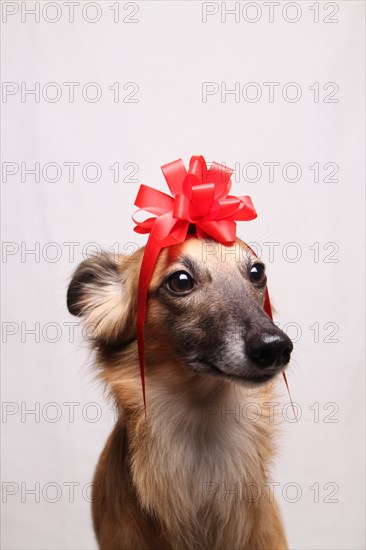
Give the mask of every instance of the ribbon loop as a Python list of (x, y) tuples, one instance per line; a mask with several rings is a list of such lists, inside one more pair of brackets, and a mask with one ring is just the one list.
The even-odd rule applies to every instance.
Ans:
[(170, 210), (174, 201), (173, 201), (172, 197), (160, 191), (150, 187), (142, 184), (139, 190), (135, 200), (135, 205), (142, 209), (152, 213), (157, 213), (157, 209), (162, 213)]
[(182, 186), (187, 173), (186, 169), (182, 160), (178, 159), (161, 167), (163, 174), (170, 190), (173, 195), (183, 192)]

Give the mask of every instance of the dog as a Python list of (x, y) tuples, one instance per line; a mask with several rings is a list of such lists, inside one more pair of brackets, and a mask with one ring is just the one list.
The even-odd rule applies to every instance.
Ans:
[[(99, 546), (104, 550), (280, 550), (288, 548), (277, 504), (265, 491), (274, 450), (274, 426), (269, 413), (276, 377), (288, 365), (293, 346), (291, 340), (271, 320), (263, 310), (266, 282), (265, 266), (241, 240), (228, 247), (209, 239), (189, 238), (183, 243), (162, 249), (149, 288), (145, 333), (146, 417), (143, 402), (136, 334), (138, 280), (144, 247), (127, 257), (119, 256), (117, 261), (107, 253), (87, 259), (77, 268), (68, 289), (67, 301), (69, 312), (81, 318), (91, 336), (100, 378), (105, 382), (118, 410), (118, 419), (98, 463), (93, 484), (93, 523)], [(252, 407), (261, 412), (253, 418), (243, 413)]]

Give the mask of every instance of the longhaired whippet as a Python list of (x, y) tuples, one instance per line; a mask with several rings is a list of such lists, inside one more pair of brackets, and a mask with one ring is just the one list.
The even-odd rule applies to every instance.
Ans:
[[(93, 339), (101, 379), (106, 383), (118, 406), (119, 418), (99, 460), (94, 479), (93, 512), (94, 527), (100, 548), (107, 550), (177, 549), (182, 550), (286, 550), (287, 545), (277, 505), (265, 490), (273, 451), (273, 424), (269, 419), (267, 407), (271, 400), (273, 380), (288, 364), (293, 346), (289, 338), (274, 324), (263, 310), (266, 282), (264, 266), (238, 238), (233, 246), (224, 246), (214, 241), (189, 238), (184, 243), (163, 249), (158, 259), (150, 285), (145, 330), (145, 361), (147, 412), (145, 420), (136, 337), (136, 317), (138, 280), (143, 248), (128, 257), (119, 257), (117, 261), (107, 254), (85, 260), (77, 269), (69, 287), (67, 300), (69, 312), (81, 317)], [(244, 414), (253, 403), (261, 414)]]

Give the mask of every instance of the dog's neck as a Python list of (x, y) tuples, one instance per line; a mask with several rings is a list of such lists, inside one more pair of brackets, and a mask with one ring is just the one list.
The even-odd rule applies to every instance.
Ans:
[[(224, 546), (238, 547), (249, 536), (259, 504), (254, 496), (266, 490), (267, 472), (272, 452), (271, 433), (265, 402), (270, 401), (270, 387), (253, 390), (219, 379), (194, 374), (186, 366), (166, 361), (153, 365), (146, 365), (146, 391), (147, 403), (146, 420), (142, 399), (137, 357), (133, 369), (130, 361), (123, 375), (114, 373), (112, 387), (124, 412), (130, 446), (131, 473), (136, 490), (145, 509), (156, 517), (162, 518), (168, 532), (175, 534), (177, 548), (195, 548), (201, 540), (207, 542), (207, 532), (212, 534), (212, 549), (220, 540)], [(251, 499), (248, 491), (254, 494)]]

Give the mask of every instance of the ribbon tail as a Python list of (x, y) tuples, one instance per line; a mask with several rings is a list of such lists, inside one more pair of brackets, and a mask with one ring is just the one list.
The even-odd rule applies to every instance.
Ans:
[(286, 387), (290, 401), (292, 408), (294, 416), (294, 420), (295, 419), (297, 418), (293, 401), (292, 400), (292, 399), (289, 387), (286, 374), (287, 373), (283, 372), (283, 376)]
[[(273, 315), (270, 300), (268, 289), (267, 287), (266, 289), (264, 306), (264, 310), (271, 319), (272, 321), (273, 319)], [(287, 391), (290, 401), (291, 405), (295, 420), (296, 419), (296, 415), (293, 401), (292, 400), (291, 394), (287, 378), (286, 373), (283, 371), (282, 375), (286, 386)]]
[(272, 309), (270, 301), (269, 292), (267, 286), (265, 292), (265, 298), (263, 310), (264, 308), (264, 310), (270, 318), (272, 320), (273, 320), (273, 316)]
[(146, 398), (145, 385), (144, 362), (144, 334), (145, 320), (147, 308), (147, 299), (149, 286), (155, 265), (162, 247), (160, 245), (150, 233), (150, 235), (145, 250), (141, 266), (139, 278), (138, 289), (137, 322), (136, 327), (140, 370), (145, 417), (146, 420)]

